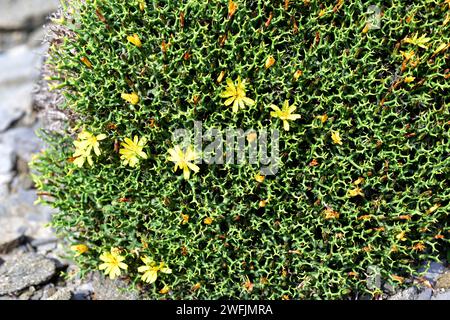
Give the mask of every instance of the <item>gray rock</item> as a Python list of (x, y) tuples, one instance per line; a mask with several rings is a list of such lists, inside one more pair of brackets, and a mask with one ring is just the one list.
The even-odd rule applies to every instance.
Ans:
[(450, 270), (448, 270), (438, 278), (435, 287), (438, 289), (450, 289)]
[(27, 33), (22, 31), (4, 32), (0, 31), (0, 52), (5, 51), (14, 47), (27, 41)]
[(43, 295), (43, 290), (36, 290), (32, 296), (31, 296), (29, 300), (41, 300)]
[(93, 274), (92, 284), (94, 291), (94, 300), (138, 300), (138, 294), (135, 290), (127, 289), (128, 283), (120, 279), (112, 280), (97, 272)]
[[(34, 190), (19, 190), (18, 192), (11, 195), (0, 203), (0, 207), (5, 207), (6, 213), (1, 214), (0, 218), (11, 219), (15, 218), (14, 224), (9, 227), (11, 229), (16, 230), (20, 228), (24, 229), (24, 234), (28, 237), (35, 239), (45, 238), (49, 238), (53, 237), (53, 232), (47, 225), (50, 220), (54, 210), (47, 206), (37, 205), (33, 205), (37, 198), (36, 191)], [(6, 227), (11, 224), (7, 219)]]
[[(9, 193), (10, 187), (11, 180), (12, 181), (14, 176), (13, 173), (9, 173), (3, 174), (0, 173), (0, 200), (2, 197), (6, 197)], [(1, 213), (0, 211), (0, 215), (1, 217)]]
[(70, 300), (72, 297), (72, 293), (70, 289), (68, 288), (62, 288), (58, 290), (55, 293), (45, 300)]
[(36, 239), (31, 241), (31, 245), (36, 248), (40, 246), (42, 246), (50, 244), (56, 244), (56, 243), (58, 239), (55, 237), (50, 237), (52, 238), (48, 238)]
[[(47, 225), (51, 217), (51, 209), (43, 206), (33, 206), (33, 200), (26, 198), (31, 194), (23, 192), (12, 195), (8, 198), (2, 201), (0, 205), (0, 254), (9, 252), (18, 246), (26, 239), (46, 239), (54, 237), (52, 229)], [(55, 249), (55, 244), (45, 247), (47, 251)]]
[(53, 283), (49, 283), (43, 287), (41, 291), (42, 291), (41, 299), (43, 300), (47, 300), (50, 297), (56, 293), (57, 289), (56, 289), (54, 284)]
[(31, 29), (43, 23), (47, 15), (57, 9), (59, 1), (57, 0), (2, 0), (0, 3), (0, 29), (12, 30), (17, 29)]
[(450, 300), (450, 290), (446, 290), (448, 291), (440, 292), (434, 295), (431, 299), (432, 300)]
[(418, 294), (415, 300), (430, 300), (432, 296), (433, 292), (434, 291), (430, 288), (423, 288)]
[(94, 290), (93, 286), (91, 282), (89, 282), (78, 286), (73, 292), (73, 296), (72, 299), (75, 300), (91, 300), (91, 295), (93, 294)]
[(27, 165), (29, 161), (31, 161), (33, 155), (38, 152), (43, 148), (43, 144), (41, 140), (37, 137), (35, 132), (37, 128), (22, 127), (18, 128), (14, 128), (7, 131), (0, 137), (0, 140), (4, 142), (2, 143), (14, 147), (14, 152), (19, 159), (20, 159)]
[(10, 260), (6, 261), (0, 268), (0, 295), (5, 295), (14, 293), (22, 290), (34, 285), (38, 285), (46, 283), (55, 275), (56, 271), (55, 262), (35, 253), (29, 253), (15, 256)]
[(36, 291), (36, 289), (32, 286), (28, 288), (28, 289), (21, 293), (19, 297), (17, 298), (20, 300), (30, 300), (35, 293)]
[[(38, 71), (36, 68), (37, 64), (42, 60), (33, 50), (24, 45), (21, 45), (0, 55), (0, 67), (2, 71), (0, 74), (0, 83), (2, 86), (11, 85), (16, 85), (30, 80), (38, 76)], [(18, 96), (12, 97), (17, 100)]]
[(8, 253), (25, 241), (26, 222), (22, 218), (10, 217), (8, 218), (4, 217), (0, 217), (0, 224), (1, 228), (0, 237), (0, 254)]
[(14, 167), (15, 160), (14, 149), (11, 145), (7, 144), (0, 144), (0, 174), (5, 175), (5, 176), (9, 174), (10, 174)]
[(20, 120), (27, 124), (33, 123), (32, 102), (32, 93), (34, 86), (34, 81), (39, 74), (37, 66), (42, 60), (40, 52), (34, 52), (25, 46), (20, 46), (0, 55), (0, 70), (3, 70), (0, 74), (0, 115), (0, 132), (4, 131)]
[(10, 192), (12, 193), (16, 193), (21, 191), (19, 190), (29, 190), (33, 188), (34, 187), (34, 183), (31, 178), (29, 174), (19, 174), (13, 178), (9, 185), (10, 187)]
[(388, 300), (414, 300), (416, 299), (419, 292), (417, 288), (415, 287), (411, 287), (406, 289), (405, 289), (388, 298)]
[(31, 241), (31, 245), (35, 248), (36, 248), (36, 252), (42, 254), (46, 255), (48, 253), (56, 249), (57, 245), (57, 238), (53, 237), (54, 238), (48, 238), (38, 239)]
[(43, 28), (45, 27), (39, 27), (29, 35), (27, 44), (31, 47), (38, 47), (42, 45), (46, 35), (46, 29)]

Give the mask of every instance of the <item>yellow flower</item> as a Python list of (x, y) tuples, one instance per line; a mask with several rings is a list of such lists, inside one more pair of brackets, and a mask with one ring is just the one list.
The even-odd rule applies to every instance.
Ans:
[(135, 34), (131, 36), (127, 36), (127, 40), (131, 43), (138, 47), (139, 48), (143, 47), (142, 46), (141, 40), (140, 39), (138, 35), (136, 34)]
[(301, 70), (297, 70), (294, 74), (294, 80), (298, 80), (303, 73)]
[(410, 83), (414, 81), (415, 79), (415, 77), (411, 76), (407, 76), (406, 78), (405, 76), (404, 82), (406, 83)]
[(145, 0), (139, 0), (139, 7), (140, 11), (144, 11), (146, 7), (146, 5)]
[(397, 240), (401, 241), (405, 241), (407, 240), (405, 236), (406, 234), (406, 232), (405, 231), (401, 231), (396, 237)]
[(365, 34), (369, 32), (371, 25), (370, 23), (366, 23), (364, 29), (363, 27), (362, 33)]
[(365, 180), (364, 178), (360, 177), (352, 183), (355, 185), (358, 185), (363, 183)]
[(134, 168), (139, 161), (139, 158), (147, 159), (147, 154), (143, 150), (148, 140), (144, 137), (139, 140), (138, 136), (134, 136), (133, 140), (126, 138), (124, 140), (121, 144), (122, 147), (119, 152), (122, 156), (121, 157), (125, 166), (129, 165)]
[(150, 284), (155, 282), (157, 278), (158, 274), (158, 272), (160, 272), (168, 274), (173, 273), (171, 269), (166, 267), (164, 263), (162, 262), (158, 265), (150, 258), (146, 256), (145, 256), (140, 259), (144, 262), (145, 265), (138, 268), (138, 272), (143, 273), (141, 279), (145, 282)]
[(428, 46), (426, 45), (431, 39), (432, 38), (427, 38), (425, 34), (419, 37), (418, 36), (418, 32), (411, 37), (412, 38), (407, 37), (403, 40), (404, 42), (418, 46), (424, 49), (428, 49)]
[(326, 14), (326, 10), (324, 9), (322, 9), (319, 13), (319, 17), (321, 17), (325, 15)]
[(267, 57), (265, 64), (265, 68), (268, 69), (275, 64), (276, 61), (274, 57), (272, 56), (268, 56), (270, 57)]
[(181, 214), (182, 218), (182, 223), (181, 221), (182, 225), (183, 225), (187, 224), (189, 221), (189, 217), (190, 219), (189, 215), (185, 214)]
[(234, 15), (237, 10), (237, 6), (236, 3), (233, 2), (233, 0), (229, 0), (228, 9), (228, 19), (229, 19)]
[(255, 177), (255, 180), (260, 183), (263, 183), (265, 179), (265, 176), (260, 174), (259, 172)]
[(221, 83), (223, 79), (223, 78), (225, 75), (225, 71), (221, 71), (221, 72), (218, 77), (217, 80), (218, 83)]
[(316, 116), (316, 118), (317, 118), (323, 123), (325, 123), (328, 119), (328, 115), (326, 114), (322, 114), (324, 115)]
[(136, 95), (138, 94), (134, 92), (130, 94), (124, 93), (121, 94), (122, 99), (123, 99), (133, 105), (136, 105), (140, 100), (138, 95)]
[(333, 141), (334, 144), (338, 144), (340, 145), (344, 144), (342, 142), (341, 136), (340, 138), (340, 133), (337, 131), (332, 131), (331, 137)]
[(364, 196), (364, 194), (361, 188), (357, 187), (356, 188), (349, 190), (347, 194), (350, 197), (355, 197), (359, 195), (362, 196)]
[(289, 101), (287, 100), (286, 99), (281, 110), (280, 109), (279, 107), (272, 104), (272, 105), (269, 106), (275, 111), (270, 112), (270, 116), (281, 119), (283, 122), (283, 126), (285, 131), (289, 131), (289, 122), (287, 121), (294, 121), (301, 118), (301, 115), (297, 114), (293, 114), (293, 113), (296, 109), (296, 105), (289, 106)]
[(337, 211), (335, 211), (330, 208), (326, 208), (324, 211), (324, 218), (327, 220), (338, 219), (340, 215)]
[(213, 223), (213, 219), (214, 218), (209, 217), (205, 218), (203, 222), (208, 225), (211, 225)]
[(409, 61), (413, 56), (414, 58), (415, 52), (412, 50), (411, 50), (407, 52), (401, 51), (400, 52), (401, 54), (404, 59), (405, 62)]
[(79, 245), (73, 245), (70, 247), (72, 251), (78, 252), (75, 255), (75, 257), (77, 257), (83, 254), (88, 251), (88, 247), (86, 245), (82, 244), (77, 244)]
[(227, 85), (226, 90), (220, 94), (220, 98), (227, 98), (227, 100), (223, 103), (227, 106), (233, 104), (233, 112), (238, 112), (239, 108), (244, 109), (245, 105), (249, 106), (253, 106), (255, 103), (255, 101), (247, 97), (246, 98), (245, 81), (241, 81), (241, 77), (238, 77), (236, 86), (230, 78), (226, 79)]
[(168, 160), (175, 163), (174, 172), (177, 171), (178, 168), (183, 170), (184, 177), (187, 181), (190, 176), (190, 169), (196, 173), (199, 171), (199, 167), (191, 162), (199, 158), (199, 155), (195, 152), (191, 146), (188, 147), (184, 153), (180, 146), (176, 145), (173, 150), (172, 148), (168, 150), (169, 154)]
[(115, 279), (116, 277), (121, 275), (121, 269), (127, 270), (128, 266), (124, 263), (125, 257), (121, 256), (116, 248), (111, 248), (111, 252), (105, 252), (101, 254), (100, 258), (104, 263), (100, 264), (99, 269), (101, 270), (105, 270), (105, 275), (109, 275), (110, 279)]
[(416, 251), (424, 251), (425, 249), (425, 244), (424, 246), (423, 242), (419, 242), (415, 244), (412, 249)]
[(77, 158), (72, 162), (76, 165), (81, 168), (84, 164), (86, 160), (92, 167), (93, 163), (93, 160), (91, 155), (91, 151), (94, 150), (94, 153), (99, 157), (101, 153), (99, 146), (99, 141), (106, 139), (107, 136), (104, 134), (100, 134), (96, 136), (89, 132), (84, 129), (78, 136), (78, 140), (74, 141), (73, 143), (76, 149), (73, 155), (74, 158)]
[(163, 294), (167, 294), (170, 290), (170, 289), (167, 285), (163, 287), (159, 292), (159, 293)]

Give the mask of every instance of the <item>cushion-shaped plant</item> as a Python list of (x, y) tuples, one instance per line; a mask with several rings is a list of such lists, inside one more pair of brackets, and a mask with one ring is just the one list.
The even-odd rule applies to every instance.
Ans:
[[(447, 0), (383, 1), (380, 7), (373, 6), (379, 1), (348, 1), (230, 0), (202, 1), (74, 0), (66, 4), (59, 22), (62, 31), (50, 49), (51, 85), (66, 97), (62, 108), (73, 114), (64, 133), (44, 132), (48, 147), (33, 163), (42, 201), (59, 209), (52, 224), (72, 245), (83, 273), (100, 268), (110, 277), (127, 276), (150, 298), (265, 298), (269, 299), (338, 298), (360, 294), (381, 295), (378, 279), (400, 285), (425, 261), (436, 259), (449, 248), (449, 111), (450, 7)], [(223, 134), (229, 129), (256, 130), (245, 135), (247, 154), (263, 130), (278, 132), (279, 158), (274, 172), (263, 172), (263, 161), (200, 162), (206, 151), (172, 140), (172, 134), (179, 129), (191, 131), (200, 121), (204, 132), (212, 128)], [(234, 147), (227, 141), (223, 150), (228, 156)]]

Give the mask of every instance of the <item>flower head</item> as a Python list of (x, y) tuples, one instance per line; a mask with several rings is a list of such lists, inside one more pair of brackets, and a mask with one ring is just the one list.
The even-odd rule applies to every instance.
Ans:
[(184, 225), (188, 223), (189, 221), (190, 216), (186, 214), (181, 214), (182, 218), (182, 220), (181, 224)]
[(423, 251), (424, 251), (426, 247), (425, 246), (423, 242), (419, 242), (415, 244), (412, 248), (413, 250), (422, 252)]
[(94, 150), (94, 153), (99, 157), (101, 153), (99, 146), (99, 141), (106, 139), (106, 134), (100, 134), (95, 136), (91, 133), (85, 130), (83, 130), (78, 136), (78, 140), (74, 141), (73, 143), (76, 149), (73, 155), (74, 158), (77, 158), (72, 162), (81, 168), (84, 164), (86, 160), (92, 167), (93, 163), (93, 160), (91, 155), (91, 151)]
[(237, 10), (237, 6), (235, 2), (233, 0), (229, 0), (228, 9), (228, 19), (231, 19)]
[(104, 263), (100, 264), (99, 269), (101, 270), (105, 270), (105, 275), (109, 275), (110, 279), (115, 279), (116, 277), (121, 275), (121, 269), (127, 270), (128, 266), (124, 263), (125, 257), (121, 256), (116, 248), (111, 248), (111, 252), (105, 252), (101, 254), (100, 258)]
[(217, 82), (220, 83), (221, 83), (225, 75), (225, 71), (222, 70), (217, 79)]
[(404, 59), (405, 62), (407, 62), (412, 58), (414, 57), (415, 53), (413, 50), (411, 50), (407, 52), (403, 51), (400, 51), (401, 54)]
[(178, 168), (183, 170), (184, 177), (187, 181), (190, 176), (190, 169), (196, 173), (199, 171), (199, 167), (191, 162), (199, 158), (199, 155), (195, 152), (191, 146), (188, 147), (184, 153), (180, 146), (176, 145), (172, 150), (172, 148), (168, 150), (169, 154), (168, 160), (175, 163), (174, 172), (178, 170)]
[(166, 267), (164, 263), (165, 262), (160, 262), (159, 265), (155, 263), (152, 259), (146, 256), (145, 256), (141, 258), (142, 262), (146, 265), (141, 266), (138, 268), (138, 272), (143, 273), (141, 279), (145, 282), (150, 284), (155, 282), (157, 278), (158, 274), (158, 272), (160, 272), (168, 274), (173, 273), (171, 269)]
[(145, 137), (143, 137), (139, 141), (138, 136), (134, 136), (133, 140), (126, 138), (124, 140), (121, 144), (122, 148), (120, 150), (121, 157), (124, 165), (129, 165), (134, 168), (139, 161), (139, 158), (147, 159), (147, 154), (142, 150), (145, 146), (147, 141)]
[(138, 95), (136, 95), (138, 94), (134, 92), (130, 94), (124, 93), (121, 94), (122, 99), (128, 102), (133, 105), (134, 105), (138, 104), (140, 100)]
[(270, 116), (281, 119), (283, 122), (283, 126), (285, 131), (289, 131), (289, 122), (287, 121), (294, 121), (301, 118), (301, 115), (297, 114), (293, 114), (293, 113), (296, 109), (296, 105), (289, 106), (289, 101), (287, 100), (286, 99), (281, 110), (278, 106), (272, 105), (269, 106), (275, 111), (270, 112)]
[(419, 37), (418, 38), (418, 33), (416, 33), (410, 38), (411, 37), (406, 37), (403, 41), (407, 43), (415, 45), (424, 49), (428, 49), (428, 45), (427, 44), (431, 39), (432, 38), (427, 38), (425, 34)]
[(140, 48), (142, 47), (142, 43), (138, 35), (136, 34), (131, 35), (133, 36), (127, 36), (127, 40), (131, 43), (135, 45), (136, 47)]
[(364, 194), (361, 188), (360, 187), (356, 187), (356, 188), (349, 190), (347, 194), (350, 197), (355, 197), (359, 195), (360, 196), (364, 196)]
[(333, 141), (334, 144), (338, 144), (340, 145), (344, 144), (342, 142), (341, 136), (340, 138), (340, 133), (337, 131), (332, 131), (331, 137)]
[(317, 116), (315, 117), (321, 121), (321, 123), (325, 123), (328, 119), (328, 115), (327, 114), (324, 114), (322, 115)]
[(263, 183), (265, 179), (265, 176), (260, 174), (261, 173), (259, 173), (255, 175), (255, 180), (260, 183)]
[(238, 112), (239, 108), (244, 109), (245, 105), (249, 106), (253, 106), (255, 103), (255, 101), (247, 97), (246, 98), (245, 81), (241, 81), (241, 77), (237, 77), (237, 84), (233, 83), (233, 81), (229, 78), (226, 80), (227, 84), (226, 90), (220, 94), (220, 98), (227, 98), (227, 100), (223, 103), (227, 106), (233, 104), (233, 112)]
[(304, 73), (300, 70), (296, 70), (296, 72), (294, 74), (294, 80), (298, 80), (302, 75)]
[(170, 287), (166, 285), (166, 286), (163, 287), (163, 288), (158, 292), (162, 294), (166, 294), (170, 291)]
[(396, 237), (397, 240), (401, 241), (405, 241), (407, 240), (406, 236), (406, 232), (405, 231), (401, 231)]
[(338, 219), (340, 215), (337, 211), (335, 211), (330, 208), (326, 208), (323, 213), (326, 220), (329, 220)]
[(79, 245), (73, 245), (70, 247), (72, 251), (78, 252), (75, 255), (75, 257), (77, 257), (83, 254), (89, 250), (89, 249), (86, 245), (82, 244), (77, 244)]
[(145, 0), (139, 0), (139, 7), (140, 11), (144, 11), (146, 7), (146, 5)]
[(205, 224), (210, 225), (213, 223), (213, 218), (209, 217), (206, 217), (203, 221)]
[(275, 64), (276, 61), (274, 57), (273, 56), (269, 56), (269, 58), (268, 56), (265, 62), (265, 68), (268, 69)]

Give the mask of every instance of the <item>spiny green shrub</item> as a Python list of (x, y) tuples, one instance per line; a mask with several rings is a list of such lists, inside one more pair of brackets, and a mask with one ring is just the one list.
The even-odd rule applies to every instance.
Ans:
[[(435, 260), (448, 248), (449, 230), (449, 81), (450, 3), (442, 0), (404, 1), (225, 0), (145, 1), (74, 0), (67, 4), (59, 22), (66, 30), (51, 48), (49, 63), (54, 73), (49, 79), (51, 87), (65, 96), (63, 108), (72, 114), (65, 133), (43, 132), (49, 147), (33, 161), (42, 201), (59, 209), (52, 225), (73, 244), (82, 272), (100, 268), (112, 277), (126, 276), (150, 298), (236, 298), (299, 299), (340, 298), (362, 294), (381, 295), (380, 289), (369, 284), (374, 267), (385, 282), (401, 285), (424, 261)], [(204, 129), (279, 129), (280, 170), (274, 175), (261, 176), (259, 163), (195, 164), (198, 150), (180, 148), (171, 139), (176, 128), (193, 128), (195, 121), (202, 121)]]

